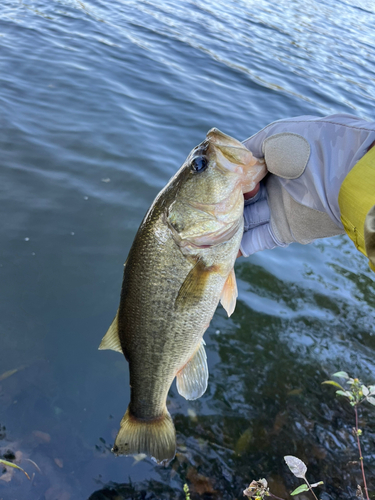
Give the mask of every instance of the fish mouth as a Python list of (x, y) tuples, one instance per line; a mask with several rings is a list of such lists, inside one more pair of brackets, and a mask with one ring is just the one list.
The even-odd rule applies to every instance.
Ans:
[(240, 142), (227, 136), (216, 128), (213, 128), (208, 132), (205, 140), (203, 141), (192, 150), (188, 158), (190, 161), (196, 157), (205, 157), (214, 159), (217, 166), (222, 166), (224, 170), (227, 170), (235, 173), (242, 172), (242, 166), (249, 162), (249, 158), (253, 158), (249, 150)]

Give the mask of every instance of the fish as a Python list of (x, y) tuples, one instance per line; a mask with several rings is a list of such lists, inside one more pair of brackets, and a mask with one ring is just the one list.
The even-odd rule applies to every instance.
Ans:
[(125, 263), (120, 302), (116, 316), (98, 348), (122, 352), (129, 364), (131, 396), (129, 404), (120, 426), (112, 451), (117, 455), (147, 454), (159, 463), (167, 464), (174, 458), (176, 450), (176, 434), (174, 425), (166, 405), (168, 392), (175, 378), (179, 394), (189, 400), (198, 399), (206, 390), (209, 376), (203, 337), (220, 301), (229, 316), (233, 313), (238, 295), (234, 266), (243, 234), (244, 193), (253, 190), (267, 172), (264, 160), (256, 158), (241, 142), (214, 128), (208, 132), (204, 141), (193, 149), (181, 167), (156, 197), (141, 223)]

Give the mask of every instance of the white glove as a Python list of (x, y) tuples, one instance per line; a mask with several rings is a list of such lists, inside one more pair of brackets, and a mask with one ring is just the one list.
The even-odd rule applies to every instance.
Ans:
[(306, 244), (319, 238), (345, 233), (341, 222), (338, 201), (340, 187), (347, 174), (370, 147), (375, 138), (375, 122), (368, 122), (347, 114), (338, 114), (322, 118), (305, 116), (273, 122), (243, 143), (257, 157), (264, 157), (269, 174), (261, 183), (260, 191), (252, 198), (245, 201), (244, 218), (245, 225), (244, 234), (240, 249), (243, 255), (247, 256), (261, 250), (288, 245), (293, 242)]

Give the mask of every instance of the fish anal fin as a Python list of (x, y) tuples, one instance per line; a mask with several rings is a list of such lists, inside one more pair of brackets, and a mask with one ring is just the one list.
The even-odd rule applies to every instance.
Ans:
[(234, 269), (232, 269), (228, 276), (228, 277), (224, 285), (220, 300), (222, 305), (226, 311), (229, 318), (234, 311), (236, 304), (236, 300), (238, 296), (238, 292), (235, 274)]
[(175, 303), (175, 307), (184, 306), (190, 307), (198, 305), (204, 295), (209, 277), (213, 273), (219, 271), (218, 266), (213, 265), (211, 266), (207, 266), (200, 260), (198, 260), (188, 274), (180, 288)]
[(194, 400), (202, 396), (207, 389), (209, 372), (208, 371), (207, 358), (204, 346), (205, 344), (202, 338), (197, 350), (190, 360), (186, 364), (178, 373), (176, 377), (177, 389), (180, 395), (181, 395), (188, 400)]
[(166, 408), (163, 415), (157, 418), (149, 420), (138, 419), (131, 414), (129, 407), (121, 421), (120, 428), (116, 438), (114, 446), (112, 450), (116, 455), (126, 455), (145, 454), (151, 457), (159, 463), (168, 463), (175, 457), (176, 443), (176, 438), (174, 425), (170, 415)]
[(99, 350), (104, 350), (108, 349), (123, 353), (118, 333), (118, 311), (112, 323), (107, 332), (100, 343)]

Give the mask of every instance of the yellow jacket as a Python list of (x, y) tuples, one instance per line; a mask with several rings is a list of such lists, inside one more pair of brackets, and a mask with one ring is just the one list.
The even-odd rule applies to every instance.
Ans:
[(339, 204), (341, 215), (341, 220), (347, 233), (358, 249), (369, 258), (369, 266), (375, 273), (375, 147), (372, 147), (357, 163), (345, 178), (339, 193)]

